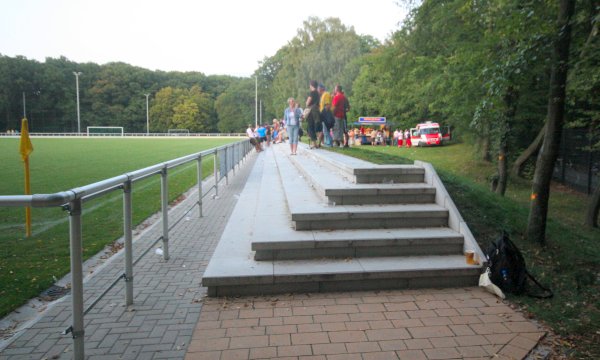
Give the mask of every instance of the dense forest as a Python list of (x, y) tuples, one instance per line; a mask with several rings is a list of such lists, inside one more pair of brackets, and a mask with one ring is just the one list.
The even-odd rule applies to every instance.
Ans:
[[(126, 132), (146, 132), (146, 94), (149, 94), (150, 132), (163, 132), (177, 127), (195, 132), (242, 132), (255, 118), (255, 87), (257, 83), (263, 122), (282, 115), (288, 97), (293, 96), (303, 105), (311, 78), (322, 82), (331, 90), (335, 84), (342, 84), (351, 102), (350, 120), (360, 116), (385, 116), (393, 126), (406, 128), (424, 120), (434, 120), (449, 126), (465, 141), (476, 143), (483, 159), (498, 162), (498, 193), (505, 191), (509, 163), (517, 176), (540, 149), (546, 133), (559, 136), (563, 128), (581, 128), (591, 140), (581, 144), (580, 150), (596, 153), (600, 147), (600, 71), (599, 0), (528, 1), (516, 0), (433, 0), (417, 1), (403, 0), (398, 5), (411, 7), (409, 14), (383, 44), (370, 36), (360, 35), (336, 18), (307, 18), (292, 39), (273, 55), (264, 58), (250, 78), (209, 75), (198, 72), (173, 72), (151, 71), (122, 63), (96, 64), (92, 63), (78, 64), (63, 58), (48, 58), (42, 63), (22, 57), (0, 56), (0, 131), (17, 129), (25, 105), (32, 132), (77, 132), (75, 81), (74, 72), (81, 72), (79, 79), (82, 131), (88, 126), (123, 126)], [(557, 127), (547, 130), (548, 119), (558, 119)]]

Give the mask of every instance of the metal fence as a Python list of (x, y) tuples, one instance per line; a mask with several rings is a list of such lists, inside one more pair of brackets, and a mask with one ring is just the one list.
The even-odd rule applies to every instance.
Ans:
[[(75, 359), (84, 359), (84, 317), (99, 301), (102, 297), (122, 279), (125, 281), (125, 297), (126, 305), (133, 305), (133, 266), (162, 239), (163, 255), (165, 260), (169, 260), (169, 231), (198, 204), (199, 216), (202, 217), (202, 200), (204, 196), (202, 185), (202, 160), (213, 154), (214, 185), (206, 191), (206, 195), (214, 188), (217, 197), (219, 183), (224, 177), (227, 185), (229, 173), (235, 174), (235, 166), (239, 164), (253, 148), (247, 139), (233, 144), (230, 144), (182, 157), (80, 187), (52, 194), (16, 195), (0, 196), (0, 206), (17, 207), (61, 207), (69, 211), (70, 261), (72, 281), (71, 287), (72, 303), (72, 324), (63, 334), (72, 334)], [(87, 201), (103, 196), (121, 189), (123, 193), (123, 232), (125, 255), (125, 272), (111, 283), (88, 307), (84, 310), (83, 292), (82, 219), (82, 209)], [(133, 236), (132, 217), (132, 183), (157, 175), (161, 178), (161, 190), (162, 234), (134, 263), (132, 240)], [(191, 162), (197, 162), (197, 175), (198, 201), (170, 226), (168, 218), (168, 180), (169, 170)]]
[[(96, 133), (89, 135), (89, 137), (166, 137), (247, 137), (246, 133), (122, 133)], [(34, 132), (29, 134), (30, 136), (35, 137), (88, 137), (87, 133), (83, 132), (82, 133), (72, 132)], [(21, 135), (17, 132), (13, 133), (0, 132), (0, 137), (18, 137)]]
[(600, 153), (589, 151), (593, 144), (598, 141), (598, 135), (587, 129), (563, 129), (560, 150), (555, 166), (553, 174), (553, 178), (557, 181), (579, 191), (591, 194), (600, 181)]

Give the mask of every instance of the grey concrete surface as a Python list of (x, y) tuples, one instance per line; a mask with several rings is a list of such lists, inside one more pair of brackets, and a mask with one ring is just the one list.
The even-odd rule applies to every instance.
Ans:
[[(439, 204), (407, 204), (335, 205), (330, 203), (315, 183), (333, 182), (332, 178), (337, 176), (342, 187), (376, 189), (379, 184), (357, 184), (350, 180), (345, 181), (343, 172), (331, 176), (332, 164), (346, 160), (354, 164), (354, 159), (323, 151), (310, 151), (301, 145), (298, 156), (288, 156), (285, 146), (276, 145), (261, 154), (227, 226), (203, 277), (203, 286), (209, 287), (209, 296), (224, 296), (289, 292), (356, 290), (397, 287), (455, 286), (476, 285), (480, 267), (466, 264), (462, 253), (464, 240), (461, 234), (448, 228), (448, 210)], [(382, 169), (405, 172), (409, 169), (425, 170), (414, 166), (387, 166)], [(320, 163), (302, 171), (299, 167), (305, 164)], [(334, 157), (334, 162), (321, 162), (320, 158)], [(313, 182), (307, 180), (306, 172), (312, 172)], [(360, 169), (366, 169), (367, 163), (359, 160)], [(320, 182), (321, 177), (329, 179)]]

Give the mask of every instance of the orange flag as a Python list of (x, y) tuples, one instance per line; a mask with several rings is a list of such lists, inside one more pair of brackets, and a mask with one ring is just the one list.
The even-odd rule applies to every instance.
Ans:
[(28, 123), (26, 118), (23, 118), (21, 126), (20, 147), (19, 151), (21, 154), (22, 160), (25, 161), (29, 156), (33, 150), (33, 147), (29, 136), (28, 127)]
[[(27, 195), (31, 194), (30, 185), (29, 157), (33, 150), (29, 135), (27, 119), (23, 117), (22, 122), (21, 129), (20, 146), (19, 151), (21, 155), (22, 159), (24, 163), (25, 177), (25, 194)], [(29, 237), (31, 236), (31, 209), (28, 207), (26, 207), (26, 236)]]

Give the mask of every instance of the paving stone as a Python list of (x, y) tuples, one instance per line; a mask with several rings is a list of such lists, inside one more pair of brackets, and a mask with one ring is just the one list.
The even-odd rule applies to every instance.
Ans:
[(292, 345), (290, 346), (278, 346), (277, 350), (277, 354), (278, 358), (280, 357), (289, 356), (293, 356), (312, 355), (312, 350), (311, 345)]
[(327, 332), (319, 332), (315, 333), (301, 333), (291, 334), (292, 344), (295, 345), (313, 344), (328, 343), (330, 342), (329, 337)]
[(369, 353), (362, 354), (363, 360), (385, 360), (398, 359), (398, 355), (394, 352), (373, 352)]

